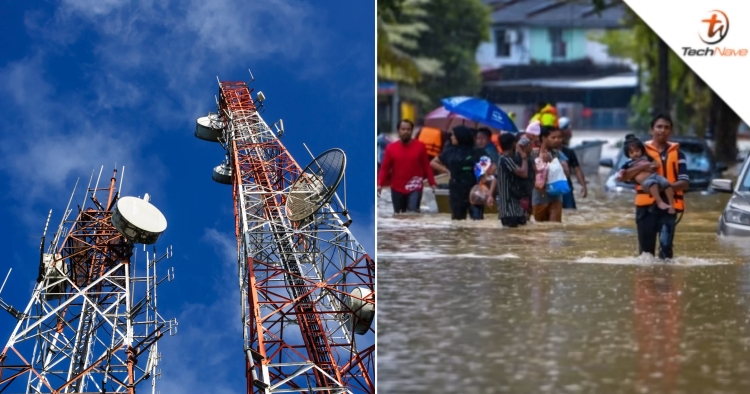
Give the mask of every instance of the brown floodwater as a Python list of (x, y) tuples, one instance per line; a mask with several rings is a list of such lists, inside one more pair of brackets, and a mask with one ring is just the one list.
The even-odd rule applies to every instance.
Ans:
[[(495, 216), (482, 221), (452, 222), (448, 214), (430, 213), (393, 217), (387, 189), (378, 201), (377, 354), (378, 392), (389, 393), (750, 393), (750, 241), (718, 238), (715, 233), (718, 218), (728, 198), (722, 194), (688, 193), (686, 212), (677, 229), (674, 260), (668, 263), (637, 255), (632, 194), (605, 195), (594, 178), (588, 199), (577, 199), (579, 210), (564, 212), (562, 224), (534, 224), (518, 229), (503, 228)], [(426, 190), (425, 206), (435, 209), (431, 192)]]

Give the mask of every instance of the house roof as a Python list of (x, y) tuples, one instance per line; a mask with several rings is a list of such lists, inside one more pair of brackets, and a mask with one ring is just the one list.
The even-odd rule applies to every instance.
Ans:
[(482, 71), (482, 77), (484, 81), (511, 80), (528, 80), (545, 79), (551, 76), (582, 79), (591, 78), (600, 78), (608, 76), (624, 74), (633, 72), (633, 67), (627, 64), (596, 64), (588, 58), (578, 60), (546, 64), (537, 64), (505, 65), (499, 68)]
[(586, 28), (591, 29), (613, 28), (622, 27), (622, 20), (627, 10), (627, 6), (620, 0), (609, 0), (607, 8), (597, 14), (590, 0), (484, 0), (485, 4), (492, 8), (492, 24), (505, 26)]
[(530, 87), (553, 88), (578, 89), (602, 89), (625, 88), (634, 88), (638, 86), (638, 76), (634, 73), (629, 73), (625, 74), (615, 75), (605, 77), (593, 78), (572, 78), (538, 79), (513, 80), (503, 81), (489, 81), (484, 84), (489, 87)]

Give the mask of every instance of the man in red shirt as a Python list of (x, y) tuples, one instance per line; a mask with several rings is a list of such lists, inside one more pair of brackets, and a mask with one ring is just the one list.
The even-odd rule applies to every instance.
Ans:
[(422, 197), (423, 181), (427, 179), (434, 192), (436, 185), (432, 169), (430, 165), (425, 145), (421, 142), (412, 138), (414, 124), (408, 120), (402, 120), (399, 125), (399, 140), (390, 144), (386, 147), (378, 178), (377, 194), (380, 198), (383, 186), (390, 179), (390, 184), (394, 213), (411, 212), (419, 212)]

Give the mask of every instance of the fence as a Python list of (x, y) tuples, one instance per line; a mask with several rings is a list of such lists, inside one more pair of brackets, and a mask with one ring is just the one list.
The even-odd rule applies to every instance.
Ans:
[[(577, 103), (559, 103), (556, 105), (559, 117), (566, 117), (570, 119), (573, 130), (619, 131), (624, 130), (629, 130), (628, 120), (631, 115), (630, 109), (624, 108), (610, 108), (588, 109)], [(516, 120), (518, 128), (525, 128), (531, 118), (534, 114), (534, 109), (530, 107), (520, 107), (517, 105), (509, 105), (497, 104), (506, 111), (515, 111), (518, 116)]]

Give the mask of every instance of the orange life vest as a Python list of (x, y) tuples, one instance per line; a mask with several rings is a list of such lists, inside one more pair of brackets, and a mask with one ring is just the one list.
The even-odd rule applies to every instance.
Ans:
[[(658, 165), (657, 173), (666, 178), (669, 182), (673, 183), (677, 181), (679, 162), (678, 152), (679, 150), (679, 144), (675, 143), (668, 143), (666, 164), (662, 162), (660, 153), (653, 145), (651, 140), (645, 143), (646, 152)], [(655, 202), (654, 198), (646, 191), (642, 190), (639, 184), (634, 187), (636, 191), (635, 202), (635, 206), (648, 206)], [(674, 203), (675, 210), (679, 212), (684, 211), (684, 204), (683, 191), (675, 190)]]
[(501, 149), (499, 138), (500, 134), (498, 133), (492, 133), (491, 137), (491, 141), (496, 147), (498, 151), (498, 153), (502, 153), (502, 147)]
[(433, 157), (437, 157), (441, 153), (442, 149), (442, 131), (436, 128), (428, 127), (422, 127), (417, 139), (425, 145), (427, 152), (428, 156)]

